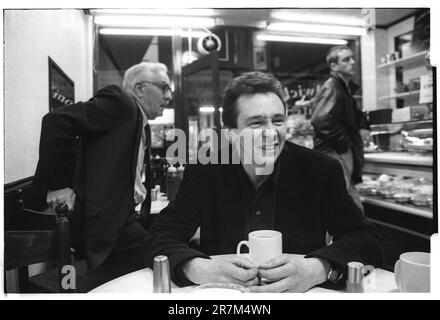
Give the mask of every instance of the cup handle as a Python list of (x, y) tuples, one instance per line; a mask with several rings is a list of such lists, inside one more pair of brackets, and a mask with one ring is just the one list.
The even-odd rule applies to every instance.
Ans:
[(242, 245), (246, 245), (249, 249), (249, 241), (244, 240), (242, 241), (237, 245), (237, 249), (236, 252), (237, 256), (240, 256), (241, 252), (241, 247)]
[(400, 290), (400, 285), (399, 287), (400, 281), (400, 258), (396, 263), (394, 269), (394, 277), (397, 288)]

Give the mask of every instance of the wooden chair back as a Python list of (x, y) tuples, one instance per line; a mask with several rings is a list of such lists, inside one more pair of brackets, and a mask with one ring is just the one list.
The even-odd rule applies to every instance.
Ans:
[[(62, 283), (64, 266), (68, 265), (72, 265), (69, 223), (67, 216), (68, 212), (68, 207), (64, 202), (56, 206), (53, 218), (55, 221), (55, 226), (54, 230), (31, 230), (5, 231), (4, 239), (5, 249), (4, 254), (5, 270), (18, 269), (19, 275), (19, 284), (20, 290), (27, 291), (27, 284), (29, 277), (28, 266), (37, 263), (56, 260), (57, 267), (56, 286), (61, 293), (75, 291), (71, 289), (64, 289)], [(50, 212), (39, 212), (23, 208), (27, 213), (41, 214), (50, 215)]]

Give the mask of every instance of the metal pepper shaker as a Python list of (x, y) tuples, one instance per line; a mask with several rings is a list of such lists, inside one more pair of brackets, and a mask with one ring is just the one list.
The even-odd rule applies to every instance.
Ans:
[(350, 293), (363, 293), (364, 291), (363, 285), (364, 271), (364, 264), (363, 264), (359, 262), (350, 262), (347, 264), (348, 270), (348, 274), (346, 284), (346, 291)]
[(168, 257), (161, 255), (154, 257), (153, 270), (153, 293), (171, 293), (171, 284), (170, 275), (169, 262)]

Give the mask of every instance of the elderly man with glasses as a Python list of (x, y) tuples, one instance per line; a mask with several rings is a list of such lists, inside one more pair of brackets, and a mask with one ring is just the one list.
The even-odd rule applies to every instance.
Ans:
[[(112, 278), (142, 267), (140, 248), (147, 233), (137, 218), (149, 215), (151, 195), (148, 176), (151, 135), (148, 121), (162, 115), (164, 108), (168, 107), (172, 98), (172, 94), (166, 66), (160, 63), (143, 62), (128, 69), (124, 76), (122, 88), (115, 86), (109, 86), (100, 90), (88, 102), (81, 102), (61, 107), (43, 117), (40, 143), (40, 157), (34, 181), (47, 193), (47, 203), (53, 207), (62, 202), (66, 203), (73, 212), (71, 219), (71, 234), (73, 246), (86, 256), (89, 270), (93, 270), (93, 277), (87, 277), (79, 286), (79, 291), (86, 291)], [(76, 161), (72, 161), (72, 153), (76, 154)]]

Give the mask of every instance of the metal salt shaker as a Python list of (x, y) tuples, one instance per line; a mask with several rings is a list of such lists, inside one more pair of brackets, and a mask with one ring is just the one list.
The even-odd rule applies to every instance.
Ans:
[(350, 262), (347, 264), (348, 270), (348, 275), (346, 285), (346, 291), (350, 293), (363, 293), (364, 291), (363, 285), (364, 271), (364, 266), (362, 263), (358, 262)]
[(154, 257), (153, 270), (153, 293), (171, 293), (171, 286), (170, 273), (168, 257), (162, 255)]

